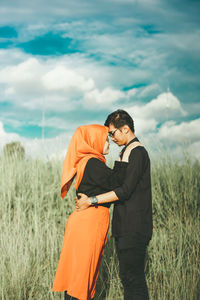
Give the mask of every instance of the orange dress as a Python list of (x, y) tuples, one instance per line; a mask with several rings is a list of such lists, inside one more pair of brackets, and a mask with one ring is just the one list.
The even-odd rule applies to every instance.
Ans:
[[(96, 283), (102, 257), (107, 239), (110, 219), (109, 210), (106, 204), (104, 206), (92, 207), (79, 212), (75, 211), (71, 214), (66, 224), (64, 239), (59, 261), (54, 281), (52, 291), (67, 291), (67, 294), (80, 300), (88, 300), (94, 297)], [(90, 196), (97, 195), (111, 190), (119, 185), (119, 181), (122, 182), (122, 178), (123, 172), (119, 172), (116, 165), (116, 170), (109, 169), (105, 164), (105, 158), (103, 155), (104, 146), (107, 138), (108, 130), (105, 126), (99, 125), (85, 125), (79, 127), (75, 132), (70, 142), (65, 159), (61, 181), (61, 197), (65, 197), (75, 176), (76, 176), (75, 185), (76, 190)]]
[(69, 295), (81, 300), (88, 300), (94, 297), (96, 283), (99, 271), (101, 261), (107, 239), (109, 226), (110, 217), (108, 208), (103, 206), (91, 207), (80, 212), (74, 211), (70, 216), (66, 224), (64, 239), (61, 254), (54, 281), (52, 290), (60, 292), (65, 290)]

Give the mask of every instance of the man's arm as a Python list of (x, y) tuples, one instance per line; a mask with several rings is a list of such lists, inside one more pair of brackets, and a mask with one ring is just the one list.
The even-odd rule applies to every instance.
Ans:
[[(141, 178), (142, 170), (142, 156), (141, 151), (137, 149), (133, 149), (130, 154), (128, 168), (127, 166), (126, 174), (124, 182), (121, 186), (117, 188), (112, 191), (102, 194), (96, 196), (99, 204), (107, 203), (119, 200), (124, 201), (129, 198), (135, 189), (140, 178)], [(91, 204), (91, 199), (85, 195), (84, 194), (80, 194), (81, 198), (75, 200), (76, 202), (76, 210), (80, 210), (88, 208)]]
[[(92, 206), (90, 197), (87, 196), (87, 195), (80, 193), (77, 195), (81, 197), (79, 199), (76, 197), (75, 196), (76, 210), (79, 211), (83, 210), (91, 206)], [(119, 200), (117, 196), (114, 191), (111, 191), (106, 193), (98, 195), (96, 197), (98, 200), (98, 204), (100, 204), (112, 202)]]

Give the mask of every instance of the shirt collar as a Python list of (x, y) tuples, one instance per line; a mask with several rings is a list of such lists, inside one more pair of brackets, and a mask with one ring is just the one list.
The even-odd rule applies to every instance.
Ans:
[(122, 159), (124, 153), (127, 147), (132, 143), (136, 141), (139, 141), (137, 137), (134, 138), (130, 141), (129, 142), (121, 151), (120, 154), (120, 158)]

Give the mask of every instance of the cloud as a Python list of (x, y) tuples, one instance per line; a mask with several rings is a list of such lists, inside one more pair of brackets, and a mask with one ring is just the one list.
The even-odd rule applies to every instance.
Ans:
[(92, 90), (86, 93), (84, 97), (84, 106), (88, 108), (88, 109), (92, 109), (92, 110), (98, 107), (98, 109), (103, 108), (105, 108), (105, 106), (109, 107), (110, 105), (111, 104), (117, 102), (119, 99), (124, 98), (126, 97), (126, 93), (122, 92), (123, 91), (113, 89), (109, 87), (108, 87), (101, 91), (101, 92), (97, 89)]
[(0, 120), (0, 149), (7, 143), (13, 141), (13, 140), (17, 140), (19, 139), (19, 135), (18, 135), (14, 133), (6, 133), (3, 126), (3, 124)]
[[(80, 18), (74, 18), (72, 13), (72, 19), (65, 19), (61, 22), (57, 14), (60, 10), (55, 10), (54, 17), (58, 19), (53, 23), (49, 21), (46, 24), (42, 18), (40, 22), (33, 23), (27, 21), (26, 26), (17, 27), (19, 36), (16, 44), (21, 44), (25, 43), (30, 45), (34, 41), (36, 45), (37, 54), (47, 51), (50, 55), (55, 56), (66, 53), (62, 49), (69, 46), (76, 50), (78, 48), (80, 52), (75, 55), (69, 55), (72, 62), (87, 61), (85, 68), (85, 74), (87, 73), (86, 69), (92, 66), (93, 76), (90, 75), (98, 86), (97, 80), (104, 83), (102, 87), (96, 86), (102, 91), (109, 84), (105, 84), (107, 78), (110, 86), (120, 89), (126, 86), (141, 83), (147, 84), (147, 90), (143, 89), (138, 97), (150, 100), (162, 91), (166, 91), (169, 85), (174, 94), (180, 95), (181, 101), (187, 102), (189, 98), (193, 101), (198, 101), (199, 89), (198, 79), (199, 69), (199, 59), (200, 43), (198, 42), (199, 30), (195, 24), (191, 25), (190, 18), (175, 10), (176, 20), (176, 26), (171, 30), (172, 17), (167, 23), (166, 16), (164, 20), (159, 16), (157, 25), (154, 17), (149, 23), (146, 19), (147, 13), (141, 1), (137, 1), (137, 5), (129, 5), (135, 12), (140, 11), (142, 17), (137, 17), (134, 13), (130, 17), (128, 9), (129, 6), (123, 7), (122, 3), (118, 3), (125, 15), (122, 14), (120, 24), (113, 11), (114, 27), (105, 18), (93, 19), (82, 18), (81, 12), (77, 9), (75, 13), (80, 13)], [(102, 11), (108, 6), (111, 10), (111, 6), (117, 3), (103, 1), (100, 6), (95, 0), (90, 9), (88, 1), (83, 6), (87, 15), (96, 14), (98, 6)], [(71, 3), (67, 5), (62, 0), (60, 4), (67, 13), (71, 5), (77, 8), (79, 1), (76, 0), (74, 5)], [(170, 6), (159, 1), (163, 11), (166, 9), (166, 15), (170, 10)], [(71, 42), (62, 44), (59, 51), (59, 43), (66, 38), (69, 38)], [(36, 12), (37, 8), (26, 4), (22, 1), (25, 7), (31, 8)], [(182, 19), (180, 23), (186, 29), (180, 31), (178, 19)], [(40, 11), (42, 16), (45, 15), (43, 4)], [(126, 24), (125, 20), (131, 20), (134, 25)], [(36, 54), (35, 49), (29, 50), (31, 54)], [(72, 71), (77, 67), (74, 63)], [(51, 8), (49, 14), (54, 14)], [(113, 15), (110, 9), (107, 13)], [(93, 70), (96, 65), (98, 70)], [(100, 76), (96, 75), (100, 70)], [(55, 6), (52, 1), (50, 5)], [(149, 2), (147, 9), (151, 6)], [(120, 9), (116, 14), (120, 14)], [(185, 85), (186, 80), (189, 84)], [(155, 35), (154, 32), (160, 32)], [(194, 47), (190, 46), (192, 43)]]
[[(135, 120), (136, 132), (139, 136), (159, 137), (162, 142), (170, 139), (169, 131), (174, 132), (174, 136), (184, 139), (188, 137), (180, 131), (188, 126), (192, 131), (192, 140), (198, 140), (196, 129), (190, 123), (192, 119), (198, 119), (200, 55), (198, 2), (193, 0), (190, 7), (185, 0), (178, 6), (179, 1), (141, 0), (137, 1), (121, 0), (83, 1), (79, 0), (71, 1), (59, 0), (58, 3), (52, 0), (36, 1), (32, 2), (23, 0), (17, 3), (10, 0), (1, 0), (0, 23), (3, 27), (0, 31), (2, 35), (0, 47), (8, 48), (0, 51), (0, 108), (5, 128), (18, 132), (24, 133), (32, 123), (40, 124), (41, 116), (41, 110), (45, 112), (46, 126), (55, 128), (54, 134), (66, 129), (69, 133), (73, 131), (73, 123), (103, 122), (108, 113), (120, 107), (128, 110)], [(168, 86), (172, 92), (166, 93)], [(21, 50), (15, 48), (21, 46)]]
[(152, 92), (154, 94), (156, 92), (161, 92), (160, 86), (156, 83), (155, 84), (151, 84), (144, 88), (142, 90), (139, 94), (138, 97), (142, 97), (143, 98), (148, 96), (148, 98), (150, 94), (151, 96)]
[(13, 66), (23, 62), (29, 58), (31, 57), (29, 56), (21, 51), (22, 50), (16, 49), (0, 49), (0, 62), (1, 70), (9, 66)]
[(200, 121), (199, 117), (194, 120), (181, 121), (177, 122), (175, 118), (184, 118), (187, 114), (183, 108), (178, 98), (174, 96), (171, 92), (166, 93), (162, 93), (156, 98), (145, 104), (134, 106), (126, 107), (125, 110), (127, 110), (133, 118), (135, 125), (136, 135), (143, 140), (147, 147), (149, 147), (153, 152), (167, 145), (173, 148), (173, 153), (175, 154), (180, 153), (183, 149), (183, 144), (190, 152), (194, 144), (195, 148), (191, 153), (196, 157), (199, 157), (198, 153), (197, 148), (200, 138)]
[[(100, 108), (112, 108), (112, 104), (120, 100), (120, 99), (129, 97), (132, 95), (131, 91), (123, 92), (110, 86), (107, 86), (102, 89), (98, 88), (99, 83), (97, 78), (95, 78), (95, 72), (93, 73), (93, 69), (83, 69), (84, 63), (79, 64), (79, 68), (74, 66), (68, 57), (59, 60), (55, 59), (50, 59), (45, 62), (34, 57), (30, 57), (24, 61), (14, 65), (7, 66), (0, 71), (0, 82), (2, 85), (2, 99), (15, 103), (22, 107), (32, 110), (44, 109), (47, 111), (54, 111), (61, 112), (67, 110), (73, 110), (81, 106), (88, 108), (90, 110), (96, 108), (96, 104)], [(99, 66), (99, 70), (103, 75), (103, 71)]]
[(187, 114), (182, 107), (181, 103), (180, 103), (179, 99), (170, 92), (159, 94), (158, 97), (152, 100), (146, 104), (136, 105), (128, 107), (127, 108), (132, 116), (136, 118), (140, 118), (144, 120), (144, 121), (148, 119), (155, 119), (157, 122), (166, 120), (174, 118), (178, 116), (184, 116)]
[[(184, 122), (180, 124), (171, 123), (167, 123), (159, 130), (150, 132), (154, 126), (153, 120), (149, 120), (145, 123), (141, 120), (137, 120), (137, 127), (142, 129), (142, 136), (138, 135), (138, 130), (136, 133), (142, 143), (149, 152), (151, 156), (157, 159), (159, 155), (163, 155), (163, 151), (166, 151), (166, 146), (170, 148), (171, 142), (173, 146), (170, 150), (172, 155), (174, 155), (180, 158), (184, 150), (195, 158), (200, 159), (199, 151), (200, 141), (199, 127), (200, 123), (200, 119), (189, 122)], [(0, 121), (0, 153), (4, 145), (13, 141), (20, 141), (23, 146), (24, 146), (27, 156), (47, 158), (56, 158), (63, 159), (72, 135), (75, 130), (80, 124), (76, 123), (71, 125), (71, 129), (67, 122), (65, 123), (57, 117), (47, 120), (46, 126), (50, 126), (56, 123), (60, 123), (60, 127), (65, 128), (65, 132), (53, 138), (40, 139), (36, 138), (34, 139), (22, 137), (20, 135), (13, 133), (8, 133), (4, 130), (3, 123)], [(111, 149), (110, 158), (117, 159), (117, 155), (120, 150), (116, 145), (112, 145)]]
[[(135, 14), (138, 19), (141, 14), (148, 25), (153, 23), (160, 24), (165, 28), (168, 23), (171, 28), (176, 29), (173, 26), (177, 19), (182, 23), (177, 22), (177, 27), (182, 28), (184, 21), (188, 21), (188, 25), (191, 27), (193, 25), (190, 21), (192, 15), (196, 23), (199, 9), (199, 5), (198, 1), (192, 1), (189, 7), (188, 2), (184, 0), (180, 2), (179, 1), (141, 0), (103, 0), (100, 2), (96, 0), (92, 1), (87, 0), (83, 1), (79, 0), (71, 1), (60, 0), (56, 2), (52, 0), (45, 0), (41, 1), (37, 0), (33, 2), (22, 0), (15, 2), (11, 0), (1, 0), (1, 12), (0, 19), (2, 24), (7, 23), (11, 24), (16, 23), (24, 24), (26, 22), (38, 24), (41, 19), (46, 23), (49, 22), (55, 23), (55, 20), (62, 19), (72, 20), (73, 19), (79, 20), (84, 18), (88, 19), (92, 17), (97, 20), (102, 18), (110, 20), (117, 19), (124, 17), (129, 18)], [(169, 20), (170, 14), (171, 16), (170, 23)]]
[[(148, 134), (157, 131), (158, 125), (162, 122), (173, 119), (177, 117), (182, 117), (187, 114), (184, 110), (178, 98), (174, 96), (170, 91), (166, 93), (162, 93), (152, 100), (145, 104), (136, 105), (132, 105), (124, 107), (124, 110), (127, 110), (134, 120), (136, 133), (139, 135)], [(134, 92), (133, 94), (133, 100), (134, 98)]]
[(4, 84), (4, 88), (2, 90), (2, 99), (5, 99), (10, 102), (14, 102), (28, 109), (36, 109), (41, 108), (43, 102), (45, 102), (45, 109), (50, 110), (63, 111), (64, 107), (68, 109), (73, 108), (76, 103), (72, 103), (73, 98), (82, 97), (84, 92), (94, 88), (94, 81), (90, 78), (86, 78), (66, 65), (59, 64), (56, 60), (50, 62), (42, 62), (35, 58), (29, 58), (23, 62), (13, 66), (6, 67), (0, 71), (0, 83)]
[(180, 142), (185, 142), (189, 143), (200, 140), (200, 129), (199, 131), (200, 125), (200, 118), (187, 122), (182, 122), (178, 124), (174, 121), (167, 122), (163, 124), (159, 130), (158, 134), (161, 139), (166, 140), (173, 143)]
[(40, 78), (41, 74), (45, 71), (42, 65), (36, 58), (29, 58), (29, 59), (17, 65), (11, 66), (6, 67), (0, 71), (0, 82), (6, 84), (5, 95), (9, 97), (11, 95), (19, 94), (20, 96), (25, 94), (26, 95), (36, 95), (41, 93), (42, 89), (42, 87), (40, 82)]
[(86, 91), (90, 90), (95, 87), (94, 80), (91, 78), (86, 79), (81, 75), (76, 72), (65, 67), (61, 65), (60, 67), (59, 65), (54, 68), (48, 72), (42, 77), (42, 81), (45, 88), (50, 91), (61, 91), (66, 92), (71, 90), (74, 91), (79, 90), (83, 92)]
[[(153, 133), (156, 129), (157, 123), (158, 123), (156, 119), (146, 119), (135, 117), (134, 120), (135, 129), (136, 135), (141, 136), (147, 134), (148, 134), (153, 131)], [(129, 111), (130, 115), (132, 114)]]
[[(156, 131), (159, 124), (168, 120), (172, 120), (178, 117), (180, 118), (185, 116), (186, 112), (183, 108), (179, 99), (170, 92), (166, 93), (162, 93), (152, 100), (146, 103), (138, 102), (139, 95), (145, 96), (150, 95), (151, 91), (160, 89), (157, 84), (151, 85), (138, 86), (124, 91), (106, 85), (108, 80), (102, 81), (101, 77), (109, 78), (110, 74), (108, 68), (103, 69), (98, 65), (76, 56), (70, 57), (66, 56), (58, 59), (52, 58), (45, 61), (32, 57), (30, 57), (19, 63), (14, 62), (14, 64), (4, 68), (0, 71), (0, 81), (3, 85), (2, 94), (1, 98), (13, 103), (20, 109), (32, 111), (37, 110), (42, 111), (46, 111), (46, 124), (56, 118), (55, 114), (65, 112), (74, 111), (77, 116), (77, 110), (83, 109), (82, 115), (87, 114), (91, 111), (96, 111), (96, 117), (99, 122), (102, 117), (98, 117), (97, 106), (99, 111), (111, 111), (116, 109), (122, 107), (130, 113), (135, 121), (136, 131), (139, 135), (145, 134)], [(62, 122), (65, 117), (60, 115), (60, 122), (54, 122), (53, 127), (60, 129), (64, 129), (67, 124)], [(53, 117), (48, 116), (49, 112), (54, 113)], [(88, 122), (95, 119), (88, 117)], [(81, 123), (80, 114), (79, 112), (79, 122)], [(136, 98), (138, 105), (134, 104)], [(38, 125), (38, 115), (36, 118)], [(29, 119), (28, 124), (32, 123)]]

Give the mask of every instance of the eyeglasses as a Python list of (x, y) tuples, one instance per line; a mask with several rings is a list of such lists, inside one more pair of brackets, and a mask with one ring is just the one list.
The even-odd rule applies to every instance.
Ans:
[(117, 129), (119, 128), (116, 129), (113, 131), (108, 132), (109, 137), (114, 137), (115, 132), (120, 129)]

